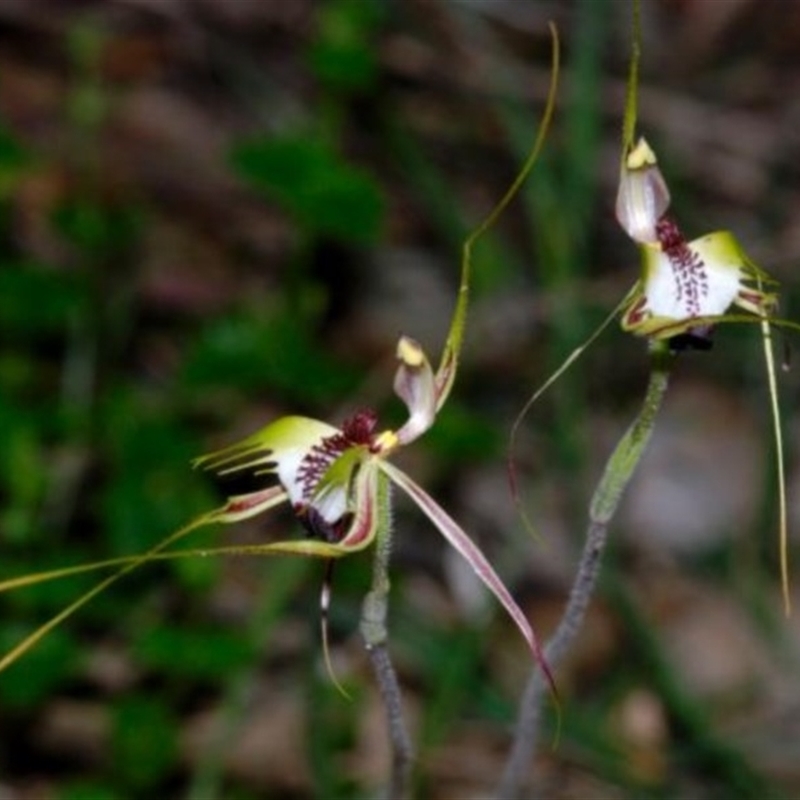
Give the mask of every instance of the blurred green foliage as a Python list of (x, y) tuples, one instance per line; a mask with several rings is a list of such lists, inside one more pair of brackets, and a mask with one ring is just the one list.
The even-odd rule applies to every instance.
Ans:
[(232, 163), (237, 172), (292, 214), (302, 232), (312, 236), (329, 236), (336, 239), (363, 245), (376, 243), (381, 231), (383, 199), (381, 190), (366, 172), (348, 165), (322, 141), (311, 137), (272, 138), (242, 143), (233, 150)]
[(379, 74), (375, 44), (375, 34), (385, 15), (383, 4), (358, 0), (338, 0), (321, 5), (319, 9), (316, 22), (317, 26), (316, 35), (308, 50), (309, 65), (323, 86), (342, 93), (363, 92), (373, 87)]
[(286, 302), (271, 303), (266, 299), (260, 303), (258, 309), (235, 312), (209, 324), (188, 349), (183, 368), (182, 381), (186, 391), (201, 392), (217, 386), (234, 386), (240, 390), (254, 390), (266, 386), (283, 393), (288, 401), (318, 404), (335, 402), (353, 388), (357, 379), (353, 369), (319, 348), (310, 329), (314, 318), (291, 311)]
[(126, 697), (116, 704), (113, 713), (112, 751), (118, 776), (124, 786), (135, 792), (146, 790), (152, 791), (175, 765), (178, 755), (178, 720), (160, 701), (146, 696), (133, 694)]

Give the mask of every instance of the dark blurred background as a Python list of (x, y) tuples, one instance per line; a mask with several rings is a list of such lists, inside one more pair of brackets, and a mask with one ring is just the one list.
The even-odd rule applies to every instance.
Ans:
[[(220, 499), (188, 461), (290, 412), (336, 421), (363, 404), (376, 407), (387, 426), (403, 419), (391, 389), (395, 338), (410, 333), (437, 359), (451, 315), (463, 238), (504, 192), (536, 134), (549, 79), (549, 19), (560, 26), (564, 57), (557, 115), (544, 156), (521, 196), (475, 254), (474, 293), (462, 370), (451, 400), (432, 430), (401, 462), (479, 542), (544, 635), (556, 624), (572, 579), (591, 491), (612, 446), (634, 414), (646, 381), (646, 346), (612, 327), (526, 418), (515, 452), (523, 503), (542, 536), (532, 540), (510, 499), (505, 464), (508, 430), (528, 395), (612, 309), (637, 277), (637, 253), (613, 221), (631, 8), (621, 0), (290, 0), (0, 0), (0, 578), (142, 550)], [(767, 798), (800, 796), (800, 625), (782, 615), (777, 576), (777, 494), (764, 366), (755, 326), (721, 326), (713, 351), (682, 356), (657, 434), (613, 531), (601, 589), (573, 657), (558, 674), (564, 720), (557, 749), (545, 746), (536, 764), (546, 798)], [(0, 677), (0, 798), (7, 800), (150, 798), (358, 798), (375, 796), (389, 766), (382, 711), (357, 632), (359, 605), (370, 578), (368, 554), (338, 565), (331, 620), (334, 665), (353, 700), (341, 698), (321, 667), (317, 605), (323, 565), (288, 559), (190, 559), (143, 568), (92, 603)], [(732, 228), (751, 257), (782, 282), (782, 315), (797, 309), (794, 266), (800, 259), (800, 4), (770, 0), (646, 0), (640, 126), (658, 153), (687, 235)], [(519, 636), (418, 512), (398, 500), (390, 638), (418, 748), (416, 795), (427, 798), (484, 797), (501, 770), (529, 660)], [(56, 582), (2, 596), (0, 642), (7, 649), (93, 583), (89, 578)], [(281, 512), (192, 538), (191, 544), (256, 542), (303, 533)], [(796, 369), (781, 375), (793, 529), (800, 525)]]

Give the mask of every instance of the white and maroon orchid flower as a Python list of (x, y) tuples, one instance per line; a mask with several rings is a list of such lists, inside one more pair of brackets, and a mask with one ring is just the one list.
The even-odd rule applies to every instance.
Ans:
[[(775, 365), (771, 341), (771, 325), (796, 330), (800, 327), (795, 321), (774, 318), (778, 300), (776, 291), (764, 291), (767, 286), (775, 287), (778, 283), (749, 259), (731, 232), (719, 230), (688, 242), (677, 224), (668, 214), (670, 195), (654, 153), (642, 137), (623, 161), (616, 207), (617, 219), (628, 235), (638, 244), (642, 259), (642, 275), (622, 304), (622, 326), (624, 330), (658, 341), (666, 341), (673, 352), (687, 348), (710, 349), (712, 331), (717, 323), (733, 321), (756, 321), (761, 326), (775, 440), (779, 498), (779, 540), (781, 579), (785, 609), (790, 611), (787, 508), (782, 434)], [(731, 308), (741, 309), (747, 314), (731, 314)]]
[(282, 418), (235, 445), (197, 459), (196, 465), (222, 476), (237, 473), (274, 478), (276, 486), (228, 498), (226, 504), (209, 516), (209, 522), (234, 522), (257, 515), (282, 503), (288, 503), (310, 537), (259, 545), (260, 553), (294, 554), (334, 559), (362, 550), (374, 542), (383, 513), (378, 483), (381, 473), (403, 490), (417, 505), (502, 604), (524, 636), (536, 659), (543, 663), (536, 638), (526, 618), (493, 568), (467, 534), (420, 486), (388, 460), (397, 449), (414, 441), (432, 426), (448, 382), (438, 381), (419, 343), (402, 336), (397, 349), (399, 364), (394, 383), (395, 391), (408, 407), (408, 421), (397, 430), (378, 431), (376, 415), (370, 410), (359, 411), (337, 428), (318, 420), (294, 416)]
[[(408, 337), (401, 337), (397, 349), (398, 367), (394, 382), (395, 391), (408, 407), (408, 420), (397, 430), (378, 430), (376, 414), (370, 410), (358, 411), (337, 428), (322, 421), (298, 416), (282, 417), (242, 441), (195, 460), (194, 464), (219, 476), (239, 474), (264, 479), (266, 486), (251, 492), (229, 496), (221, 507), (203, 514), (144, 554), (45, 572), (0, 582), (0, 592), (87, 571), (117, 567), (117, 571), (79, 598), (0, 659), (0, 671), (12, 663), (63, 620), (126, 573), (151, 560), (218, 553), (270, 555), (292, 554), (332, 560), (363, 550), (375, 541), (382, 520), (387, 518), (388, 493), (380, 491), (380, 482), (385, 477), (410, 497), (504, 607), (524, 637), (551, 685), (553, 681), (531, 626), (499, 576), (466, 532), (412, 479), (388, 460), (395, 451), (417, 439), (430, 428), (452, 385), (458, 360), (466, 304), (464, 292), (457, 307), (439, 370), (435, 374), (419, 343)], [(308, 536), (251, 546), (224, 547), (199, 551), (166, 550), (197, 528), (214, 523), (234, 523), (264, 513), (284, 503), (289, 504)]]
[(669, 192), (652, 150), (644, 139), (640, 139), (627, 158), (623, 167), (616, 207), (617, 218), (623, 228), (639, 246), (642, 259), (642, 276), (627, 299), (622, 316), (622, 328), (637, 335), (658, 339), (669, 339), (674, 349), (690, 346), (708, 349), (715, 320), (719, 321), (735, 306), (762, 319), (771, 318), (777, 303), (776, 295), (762, 288), (776, 283), (749, 259), (730, 232), (718, 231), (690, 241), (686, 240), (677, 224), (667, 213), (670, 201)]
[[(357, 552), (374, 543), (387, 516), (386, 480), (394, 483), (410, 497), (504, 607), (522, 633), (551, 687), (554, 682), (533, 630), (499, 576), (464, 530), (412, 479), (388, 460), (396, 450), (413, 442), (430, 428), (453, 387), (459, 362), (470, 288), (472, 246), (494, 223), (522, 185), (539, 157), (554, 111), (558, 71), (558, 43), (554, 28), (553, 73), (542, 122), (530, 153), (515, 181), (480, 225), (465, 239), (457, 298), (442, 356), (435, 373), (418, 342), (403, 336), (397, 346), (398, 367), (393, 389), (407, 407), (408, 419), (398, 430), (378, 430), (376, 414), (369, 410), (357, 412), (338, 427), (313, 419), (296, 416), (282, 417), (242, 441), (195, 460), (195, 465), (221, 476), (237, 474), (264, 478), (265, 485), (254, 491), (229, 496), (222, 507), (200, 515), (144, 553), (23, 576), (0, 582), (0, 592), (96, 570), (117, 570), (45, 623), (0, 659), (0, 671), (9, 666), (68, 617), (129, 572), (153, 560), (228, 553), (263, 555), (293, 554), (332, 560)], [(257, 545), (187, 550), (168, 549), (197, 529), (213, 523), (235, 523), (268, 511), (283, 504), (289, 504), (308, 536)]]

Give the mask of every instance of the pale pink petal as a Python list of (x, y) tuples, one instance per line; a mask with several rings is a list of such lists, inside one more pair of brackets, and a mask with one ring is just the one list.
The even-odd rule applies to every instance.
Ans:
[(454, 548), (465, 558), (475, 573), (500, 602), (514, 621), (526, 640), (536, 661), (542, 669), (550, 685), (554, 686), (552, 675), (546, 662), (537, 638), (527, 619), (500, 578), (479, 549), (459, 525), (419, 486), (407, 475), (387, 462), (381, 462), (380, 467), (391, 480), (408, 494)]
[(395, 392), (405, 403), (409, 412), (409, 419), (396, 434), (398, 444), (405, 445), (417, 438), (430, 428), (435, 418), (436, 413), (437, 395), (433, 371), (428, 360), (419, 344), (414, 339), (403, 336), (398, 343), (397, 354), (400, 364), (395, 377), (394, 386)]

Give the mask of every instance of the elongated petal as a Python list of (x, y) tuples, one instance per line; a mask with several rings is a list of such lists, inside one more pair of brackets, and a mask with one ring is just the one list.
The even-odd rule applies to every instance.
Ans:
[(529, 646), (535, 660), (539, 664), (551, 686), (554, 687), (554, 682), (537, 638), (527, 619), (500, 578), (480, 550), (463, 530), (432, 498), (407, 475), (387, 462), (381, 462), (381, 468), (391, 480), (408, 494), (448, 541), (467, 561), (475, 573), (504, 607), (523, 635)]
[[(341, 542), (337, 543), (325, 542), (313, 539), (299, 539), (297, 540), (288, 540), (257, 545), (229, 546), (210, 548), (206, 550), (188, 551), (184, 554), (208, 556), (227, 555), (248, 556), (295, 555), (327, 559), (333, 559), (343, 557), (361, 548), (349, 547)], [(166, 553), (163, 558), (168, 558), (172, 553)]]
[(400, 362), (394, 381), (395, 392), (405, 403), (409, 412), (409, 419), (396, 434), (398, 444), (405, 445), (417, 438), (431, 427), (435, 418), (437, 407), (437, 395), (432, 367), (419, 344), (408, 336), (400, 339), (397, 349), (397, 357)]
[(356, 550), (339, 543), (331, 543), (310, 539), (299, 539), (252, 545), (227, 545), (198, 548), (179, 549), (116, 557), (111, 559), (50, 570), (0, 581), (0, 593), (6, 592), (77, 575), (158, 561), (169, 561), (188, 557), (201, 558), (223, 556), (255, 556), (296, 555), (330, 559), (347, 555)]
[(114, 566), (119, 566), (115, 572), (97, 584), (34, 631), (0, 659), (0, 672), (8, 667), (57, 626), (129, 572), (157, 558), (162, 551), (195, 530), (209, 524), (214, 521), (210, 514), (203, 514), (165, 538), (145, 553), (131, 558), (115, 559), (104, 562), (52, 571), (34, 576), (3, 583), (5, 589), (28, 585), (69, 575)]
[(616, 203), (616, 217), (620, 224), (630, 237), (640, 243), (653, 243), (657, 241), (656, 224), (669, 207), (670, 201), (670, 194), (658, 165), (655, 155), (645, 140), (642, 137), (627, 157), (621, 174)]
[(243, 495), (230, 496), (225, 506), (209, 513), (209, 521), (224, 523), (232, 523), (247, 519), (270, 509), (288, 500), (288, 495), (281, 486), (274, 486), (263, 490)]

